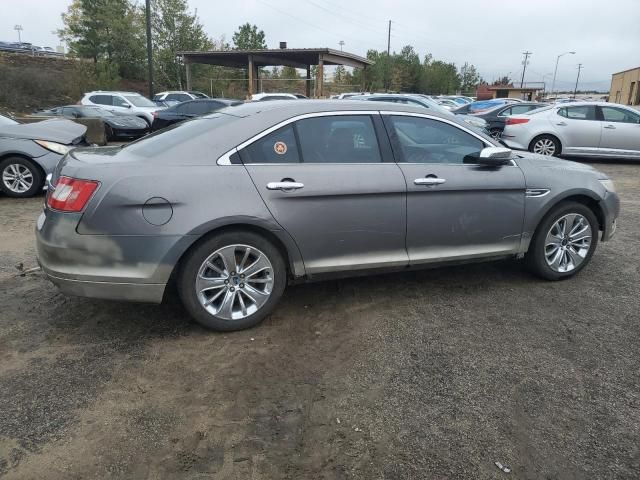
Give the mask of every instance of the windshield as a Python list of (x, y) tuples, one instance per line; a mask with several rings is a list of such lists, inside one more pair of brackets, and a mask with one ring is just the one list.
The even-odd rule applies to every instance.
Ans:
[(103, 109), (95, 107), (75, 107), (81, 115), (87, 117), (112, 117), (116, 115), (113, 113)]
[(13, 125), (20, 123), (10, 118), (0, 115), (0, 126)]
[(124, 95), (125, 99), (129, 101), (132, 104), (137, 107), (156, 107), (157, 105), (150, 100), (140, 95)]

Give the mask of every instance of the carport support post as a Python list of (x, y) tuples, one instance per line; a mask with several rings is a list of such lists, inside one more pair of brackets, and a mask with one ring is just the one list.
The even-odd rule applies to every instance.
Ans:
[(311, 66), (307, 64), (306, 69), (306, 76), (305, 95), (309, 98), (311, 98)]
[(249, 99), (254, 93), (254, 64), (253, 57), (252, 55), (248, 55), (248, 93)]
[(318, 98), (322, 98), (324, 94), (323, 90), (324, 90), (323, 79), (324, 81), (324, 71), (323, 73), (324, 61), (323, 54), (319, 54), (318, 61), (316, 76), (316, 95)]
[(183, 56), (185, 65), (186, 73), (186, 87), (187, 91), (191, 91), (192, 89), (191, 76), (191, 71), (190, 62), (188, 58), (189, 57), (184, 57)]

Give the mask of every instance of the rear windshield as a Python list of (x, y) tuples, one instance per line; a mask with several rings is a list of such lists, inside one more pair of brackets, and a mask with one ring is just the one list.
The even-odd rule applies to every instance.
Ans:
[(152, 157), (173, 148), (177, 145), (184, 143), (231, 122), (238, 120), (238, 117), (229, 115), (211, 114), (205, 117), (201, 117), (191, 120), (173, 125), (169, 127), (142, 138), (123, 147), (134, 154), (146, 157)]

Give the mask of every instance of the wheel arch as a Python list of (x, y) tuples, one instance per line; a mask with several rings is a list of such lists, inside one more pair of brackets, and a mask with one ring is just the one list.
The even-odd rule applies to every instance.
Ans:
[(20, 152), (8, 152), (0, 155), (0, 163), (9, 158), (17, 157), (26, 160), (32, 164), (38, 169), (42, 176), (43, 180), (45, 180), (47, 175), (44, 169), (36, 159), (24, 153)]

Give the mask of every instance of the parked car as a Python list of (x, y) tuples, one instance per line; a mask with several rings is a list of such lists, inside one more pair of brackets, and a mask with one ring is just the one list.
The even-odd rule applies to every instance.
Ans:
[(209, 98), (208, 95), (201, 92), (193, 91), (166, 91), (155, 94), (152, 100), (155, 102), (162, 102), (168, 105), (176, 104), (178, 103), (195, 99), (205, 98)]
[(218, 330), (236, 330), (256, 325), (275, 308), (288, 282), (370, 271), (403, 270), (444, 263), (523, 256), (536, 275), (553, 280), (570, 277), (588, 265), (599, 239), (608, 240), (614, 232), (620, 204), (611, 180), (589, 166), (527, 153), (514, 154), (454, 117), (400, 104), (339, 101), (300, 100), (295, 102), (248, 103), (216, 112), (120, 148), (75, 149), (62, 159), (52, 177), (45, 208), (36, 223), (37, 256), (44, 273), (65, 293), (99, 298), (160, 302), (172, 280), (186, 309), (201, 325)]
[(458, 96), (446, 95), (448, 96), (442, 96), (437, 98), (451, 100), (460, 106), (463, 105), (473, 102), (468, 97)]
[(149, 132), (149, 127), (145, 120), (134, 115), (116, 114), (95, 106), (70, 105), (35, 112), (33, 116), (61, 117), (71, 118), (99, 118), (105, 124), (105, 135), (107, 140), (128, 139), (138, 138), (145, 135)]
[(85, 94), (79, 104), (97, 106), (113, 113), (125, 113), (134, 115), (144, 119), (150, 127), (153, 120), (153, 112), (157, 111), (162, 108), (150, 100), (138, 93), (132, 92), (106, 91), (94, 91)]
[(362, 95), (367, 95), (371, 93), (369, 92), (342, 92), (344, 93), (336, 94), (331, 96), (330, 99), (336, 99), (340, 100), (355, 97)]
[(460, 107), (462, 105), (452, 99), (445, 98), (439, 97), (435, 99), (436, 103), (437, 103), (448, 110), (454, 110)]
[(298, 99), (295, 94), (285, 93), (260, 93), (251, 95), (251, 101), (261, 101), (282, 100), (294, 100)]
[(154, 113), (154, 119), (151, 128), (152, 131), (156, 131), (173, 124), (199, 116), (207, 114), (225, 107), (239, 105), (244, 102), (234, 100), (221, 98), (211, 99), (207, 98), (183, 102), (163, 110)]
[(511, 148), (530, 151), (544, 155), (562, 156), (587, 156), (640, 159), (640, 112), (624, 105), (601, 102), (577, 102), (568, 104), (557, 104), (533, 111), (528, 114), (511, 116), (507, 120), (501, 140)]
[(476, 101), (469, 104), (464, 105), (454, 110), (454, 113), (459, 114), (468, 114), (472, 115), (487, 111), (502, 105), (509, 103), (504, 99), (494, 99), (488, 100)]
[(504, 129), (506, 119), (511, 115), (523, 114), (536, 109), (541, 108), (546, 106), (546, 104), (535, 102), (521, 102), (523, 103), (508, 104), (500, 106), (491, 110), (476, 114), (476, 117), (484, 119), (488, 124), (487, 128), (490, 135), (496, 140), (500, 140)]
[[(397, 103), (431, 109), (436, 111), (444, 115), (453, 116), (453, 113), (425, 95), (411, 94), (373, 94), (371, 95), (363, 95), (351, 98), (354, 100), (379, 101)], [(477, 118), (469, 115), (460, 115), (459, 118), (469, 124), (484, 131), (484, 133), (489, 134), (488, 129), (486, 131), (487, 123), (484, 119)]]
[(5, 194), (12, 197), (30, 197), (42, 190), (47, 175), (52, 172), (60, 159), (73, 147), (87, 144), (85, 139), (86, 127), (68, 120), (51, 120), (34, 123), (22, 124), (8, 117), (0, 115), (0, 190)]

